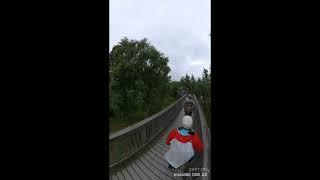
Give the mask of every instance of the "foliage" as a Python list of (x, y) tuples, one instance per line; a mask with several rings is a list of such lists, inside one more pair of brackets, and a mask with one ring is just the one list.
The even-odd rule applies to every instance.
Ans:
[(184, 86), (189, 88), (189, 93), (195, 94), (198, 98), (200, 104), (208, 122), (209, 127), (210, 127), (211, 121), (211, 67), (210, 69), (210, 73), (208, 70), (204, 68), (202, 73), (202, 77), (195, 80), (195, 79), (192, 73), (191, 78), (189, 78), (188, 74), (180, 79), (180, 83)]
[(202, 78), (198, 78), (196, 81), (193, 74), (191, 74), (191, 78), (187, 73), (185, 76), (181, 77), (180, 82), (181, 85), (188, 88), (189, 93), (195, 94), (198, 98), (202, 97), (202, 99), (206, 101), (210, 99), (211, 97), (211, 76), (210, 72), (206, 69), (205, 68), (203, 69)]
[[(111, 82), (111, 107), (115, 112), (124, 114), (123, 112), (129, 113), (137, 110), (138, 109), (147, 109), (148, 113), (157, 108), (163, 99), (160, 97), (167, 94), (170, 78), (168, 75), (170, 69), (167, 64), (169, 59), (166, 57), (153, 46), (148, 43), (147, 39), (137, 40), (130, 40), (127, 38), (123, 38), (119, 44), (114, 47), (110, 53), (111, 71), (112, 69)], [(154, 104), (155, 100), (159, 104)]]
[(195, 79), (192, 73), (191, 77), (187, 74), (180, 79), (180, 84), (188, 88), (189, 92), (190, 93), (195, 94), (197, 97), (208, 122), (209, 127), (210, 127), (211, 121), (211, 69), (210, 67), (210, 72), (206, 69), (204, 68), (202, 73), (202, 77), (195, 80)]
[(211, 95), (210, 90), (211, 81), (210, 74), (206, 69), (203, 70), (202, 77), (196, 80), (193, 74), (189, 75), (187, 74), (180, 79), (180, 81), (171, 81), (171, 77), (168, 75), (170, 71), (168, 64), (169, 59), (164, 54), (160, 52), (145, 39), (139, 40), (131, 40), (127, 38), (123, 38), (112, 50), (109, 55), (111, 74), (111, 88), (110, 105), (111, 131), (117, 130), (141, 120), (153, 114), (158, 112), (171, 104), (180, 97), (182, 89), (187, 89), (189, 93), (196, 94), (197, 97), (204, 97), (200, 100), (206, 104)]
[(176, 81), (170, 81), (171, 77), (168, 75), (170, 71), (168, 64), (169, 59), (164, 54), (160, 52), (145, 39), (139, 40), (130, 40), (127, 38), (123, 38), (112, 50), (109, 55), (111, 75), (110, 117), (110, 123), (111, 131), (116, 131), (158, 112), (171, 104), (179, 98), (179, 92), (180, 82)]

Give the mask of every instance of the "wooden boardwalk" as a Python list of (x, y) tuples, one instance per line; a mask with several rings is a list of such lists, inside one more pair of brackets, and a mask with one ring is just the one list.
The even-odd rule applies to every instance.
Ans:
[(165, 159), (164, 155), (169, 150), (169, 146), (164, 143), (166, 139), (171, 130), (179, 126), (184, 115), (183, 109), (181, 109), (177, 116), (177, 118), (170, 124), (168, 128), (163, 131), (158, 137), (149, 144), (147, 148), (143, 151), (135, 158), (128, 163), (127, 163), (112, 174), (109, 177), (110, 180), (128, 180), (126, 179), (132, 180), (141, 179), (146, 180), (150, 179), (151, 180), (159, 180), (163, 179), (168, 180), (178, 179), (182, 179), (182, 177), (174, 176), (174, 171), (168, 168), (168, 164)]

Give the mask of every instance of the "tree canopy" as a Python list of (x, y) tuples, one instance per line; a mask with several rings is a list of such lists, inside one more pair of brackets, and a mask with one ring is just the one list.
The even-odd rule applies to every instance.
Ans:
[[(111, 93), (110, 106), (111, 116), (114, 122), (125, 119), (135, 119), (134, 121), (138, 121), (157, 112), (177, 100), (180, 95), (181, 97), (181, 92), (186, 90), (190, 93), (196, 94), (197, 97), (204, 97), (203, 99), (210, 99), (210, 73), (207, 69), (203, 69), (202, 78), (196, 79), (193, 74), (187, 74), (180, 79), (180, 81), (171, 81), (171, 77), (169, 75), (170, 69), (168, 65), (169, 59), (161, 52), (149, 43), (147, 39), (137, 40), (123, 38), (118, 44), (114, 46), (112, 50), (109, 54), (110, 67), (111, 71)], [(132, 121), (127, 125), (134, 122)]]
[(205, 99), (210, 99), (211, 95), (211, 72), (204, 68), (202, 74), (202, 78), (198, 78), (197, 81), (192, 73), (191, 76), (191, 77), (187, 74), (180, 79), (180, 85), (188, 88), (189, 93), (195, 94), (197, 97), (201, 97), (201, 96)]
[(127, 112), (133, 111), (139, 108), (147, 109), (147, 111), (152, 111), (157, 108), (157, 104), (161, 104), (163, 97), (168, 93), (169, 87), (170, 76), (168, 76), (170, 69), (167, 64), (169, 60), (164, 54), (160, 52), (145, 39), (140, 40), (130, 40), (127, 38), (123, 38), (120, 43), (115, 46), (110, 53), (110, 62), (112, 71), (111, 80), (112, 83), (111, 88), (111, 105), (113, 110), (119, 112)]

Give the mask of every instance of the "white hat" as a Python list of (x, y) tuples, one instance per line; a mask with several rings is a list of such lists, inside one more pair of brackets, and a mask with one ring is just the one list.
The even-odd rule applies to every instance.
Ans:
[(186, 116), (183, 117), (182, 122), (182, 127), (186, 129), (191, 129), (193, 124), (193, 121), (191, 116), (186, 115)]

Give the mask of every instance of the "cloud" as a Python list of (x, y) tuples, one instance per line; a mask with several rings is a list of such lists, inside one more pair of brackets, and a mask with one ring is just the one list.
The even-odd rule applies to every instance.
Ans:
[(110, 0), (110, 19), (109, 44), (110, 48), (109, 51), (124, 37), (135, 39), (147, 38), (149, 42), (168, 57), (171, 70), (170, 74), (173, 80), (179, 80), (182, 75), (193, 73), (195, 77), (200, 77), (204, 66), (207, 70), (210, 65), (210, 35), (210, 0), (136, 0)]

